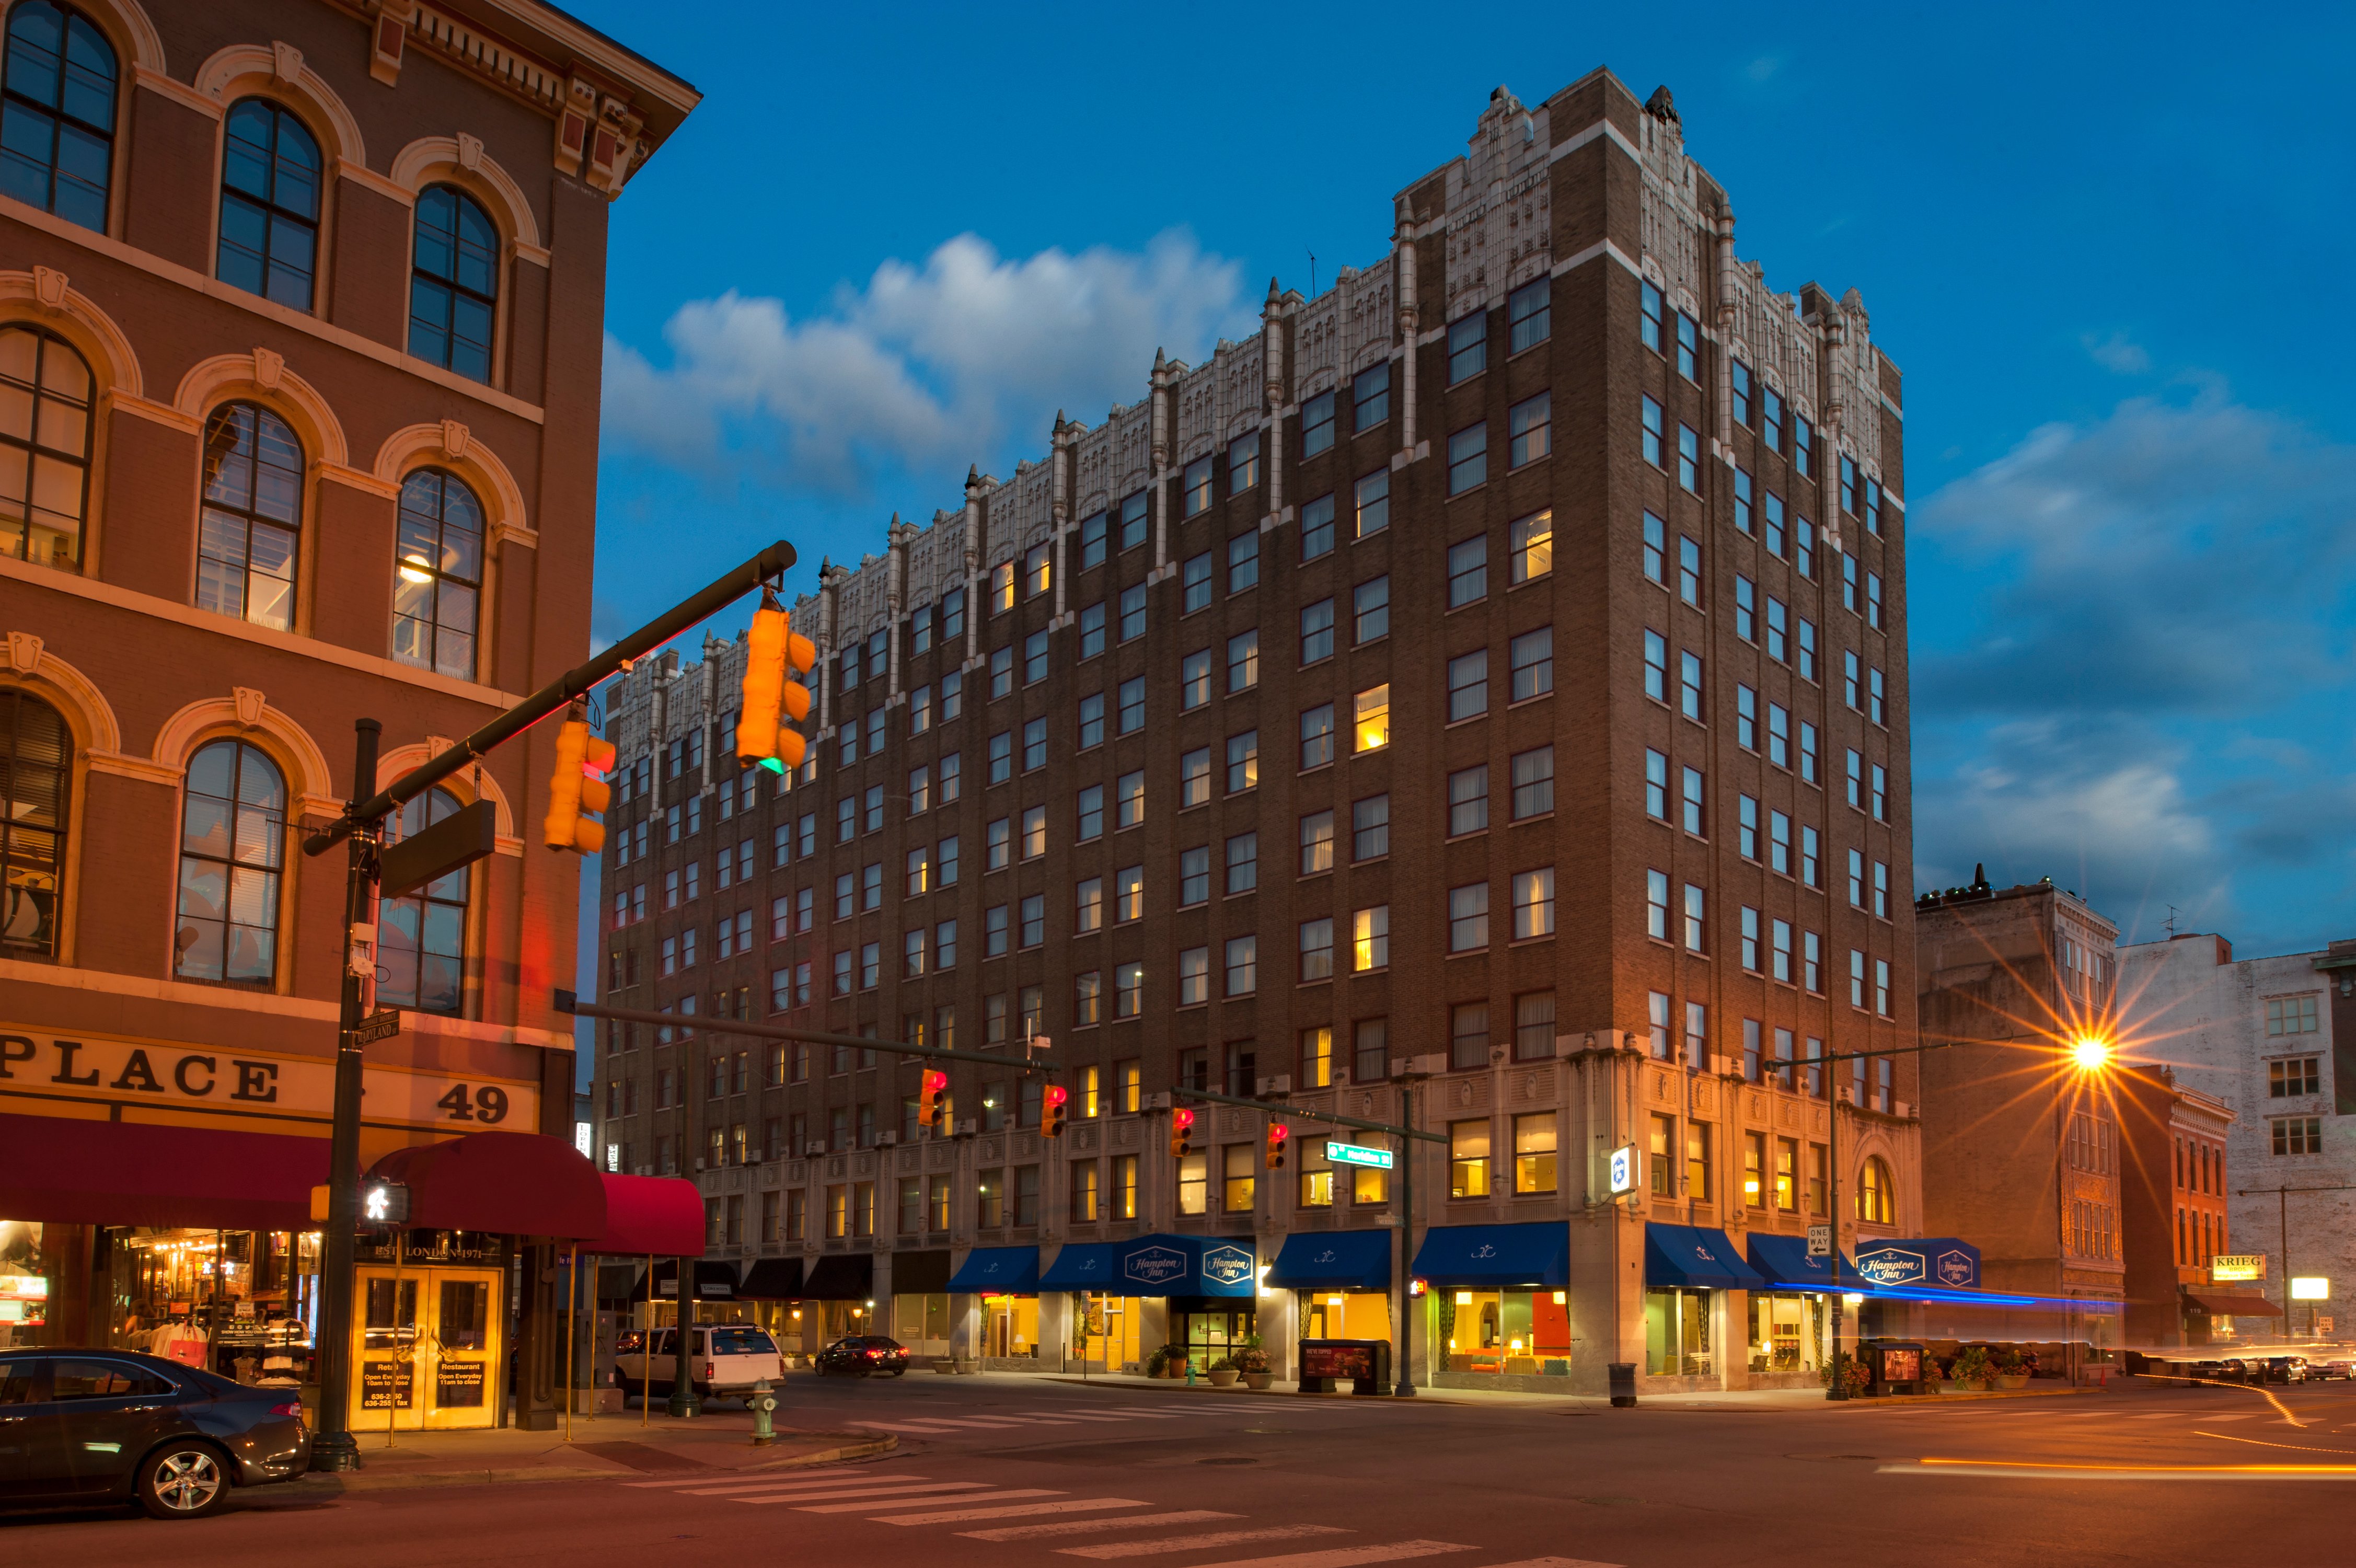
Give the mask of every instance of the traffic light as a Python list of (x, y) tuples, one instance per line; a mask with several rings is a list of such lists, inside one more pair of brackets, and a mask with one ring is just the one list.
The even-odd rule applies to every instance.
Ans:
[(1264, 1159), (1266, 1169), (1279, 1170), (1284, 1167), (1286, 1143), (1289, 1137), (1289, 1126), (1280, 1122), (1271, 1122), (1267, 1130)]
[(938, 1100), (949, 1082), (948, 1073), (936, 1069), (925, 1069), (921, 1075), (917, 1121), (920, 1126), (929, 1130), (937, 1126), (939, 1110)]
[(613, 743), (591, 735), (584, 705), (576, 701), (559, 732), (543, 837), (546, 847), (590, 854), (600, 853), (605, 842), (605, 826), (590, 815), (606, 811), (611, 790), (602, 777), (614, 764), (617, 753)]
[(1195, 1112), (1189, 1108), (1181, 1107), (1173, 1110), (1171, 1116), (1170, 1152), (1173, 1157), (1183, 1158), (1191, 1152), (1191, 1131), (1195, 1119)]
[(811, 692), (798, 678), (812, 670), (818, 654), (810, 639), (792, 633), (788, 613), (776, 606), (774, 595), (764, 589), (763, 606), (755, 613), (748, 639), (748, 655), (741, 687), (736, 746), (740, 766), (758, 765), (779, 774), (800, 764), (807, 749), (804, 737), (788, 726), (808, 716), (811, 706)]
[(1067, 1112), (1068, 1091), (1062, 1086), (1050, 1082), (1044, 1089), (1043, 1122), (1041, 1136), (1047, 1139), (1058, 1138), (1062, 1135)]

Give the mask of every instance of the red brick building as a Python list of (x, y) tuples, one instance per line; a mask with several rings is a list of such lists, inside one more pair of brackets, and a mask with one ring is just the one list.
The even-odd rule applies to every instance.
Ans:
[(2209, 1342), (2207, 1324), (2212, 1316), (2274, 1316), (2281, 1310), (2253, 1293), (2216, 1288), (2211, 1283), (2211, 1260), (2233, 1251), (2228, 1238), (2227, 1137), (2236, 1116), (2232, 1107), (2190, 1087), (2167, 1066), (2136, 1066), (2122, 1072), (2117, 1104), (2122, 1128), (2122, 1230), (2126, 1261), (2126, 1343), (2136, 1348), (2176, 1348)]
[[(1450, 1142), (1419, 1165), (1419, 1358), (1438, 1379), (1601, 1389), (1607, 1362), (1637, 1361), (1666, 1389), (1815, 1377), (1822, 1298), (1772, 1306), (1739, 1237), (1791, 1240), (1828, 1203), (1827, 1118), (1841, 1104), (1845, 1233), (1919, 1234), (1912, 1057), (1806, 1069), (1808, 1058), (1913, 1042), (1901, 384), (1855, 293), (1775, 292), (1735, 249), (1730, 199), (1686, 152), (1676, 110), (1598, 70), (1535, 105), (1497, 90), (1464, 152), (1395, 195), (1393, 247), (1313, 299), (1270, 285), (1259, 330), (1194, 366), (1158, 359), (1134, 403), (1054, 428), (1046, 451), (825, 575), (793, 613), (826, 655), (811, 764), (789, 792), (735, 771), (731, 727), (742, 644), (641, 665), (613, 699), (627, 788), (605, 864), (605, 983), (619, 1006), (760, 1017), (991, 1049), (1049, 1034), (1076, 1117), (1060, 1145), (1039, 1139), (1037, 1100), (1011, 1074), (952, 1072), (955, 1139), (916, 1139), (916, 1063), (614, 1026), (598, 1066), (599, 1146), (616, 1168), (699, 1175), (713, 1249), (831, 1329), (876, 1321), (918, 1344), (1033, 1365), (1069, 1354), (1119, 1364), (1173, 1338), (1202, 1358), (1246, 1332), (1390, 1334), (1381, 1293), (1397, 1188), (1333, 1166), (1304, 1118), (1280, 1176), (1263, 1166), (1258, 1112), (1205, 1109), (1186, 1159), (1167, 1154), (1170, 1090), (1289, 1092), (1300, 1108), (1395, 1117), (1402, 1076), (1432, 1069), (1417, 1114)], [(1077, 1283), (1111, 1249), (1246, 1260), (1231, 1282), (1091, 1294)], [(1530, 1254), (1504, 1274), (1438, 1260), (1483, 1225)], [(1330, 1240), (1371, 1261), (1321, 1289), (1284, 1260)], [(995, 1248), (1038, 1284), (998, 1296), (951, 1272)], [(1689, 1257), (1699, 1227), (1732, 1268), (1644, 1267), (1652, 1243)], [(1647, 1174), (1615, 1204), (1609, 1156), (1633, 1144)]]
[[(0, 159), (0, 842), (7, 882), (0, 969), (0, 1274), (44, 1281), (52, 1341), (105, 1340), (129, 1311), (301, 1315), (305, 1306), (300, 1225), (253, 1172), (323, 1157), (345, 944), (343, 854), (305, 859), (303, 834), (585, 656), (607, 230), (609, 204), (697, 100), (680, 80), (539, 0), (12, 1), (0, 10), (7, 152)], [(524, 853), (550, 757), (537, 737), (508, 747), (412, 808), (410, 826), (475, 798), (497, 803), (500, 853), (416, 897), (386, 904), (374, 925), (378, 999), (406, 1010), (406, 1031), (371, 1051), (363, 1155), (486, 1125), (571, 1134), (572, 1036), (549, 1005), (573, 971), (577, 874), (569, 857)], [(170, 1136), (181, 1191), (142, 1188), (121, 1173)], [(351, 778), (355, 718), (384, 724), (379, 779)], [(19, 1169), (37, 1133), (70, 1169)]]

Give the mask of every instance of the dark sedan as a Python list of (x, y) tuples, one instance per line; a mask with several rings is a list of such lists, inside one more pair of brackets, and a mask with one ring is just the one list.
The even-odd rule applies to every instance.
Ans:
[(156, 1357), (132, 1351), (58, 1348), (0, 1352), (0, 1507), (55, 1507), (134, 1501), (155, 1518), (192, 1520), (218, 1511), (235, 1487), (294, 1480), (307, 1470), (312, 1443), (295, 1390), (250, 1387)]
[(824, 1348), (814, 1359), (815, 1370), (821, 1375), (843, 1373), (863, 1377), (883, 1372), (896, 1376), (905, 1375), (908, 1369), (909, 1353), (905, 1347), (885, 1336), (847, 1336)]

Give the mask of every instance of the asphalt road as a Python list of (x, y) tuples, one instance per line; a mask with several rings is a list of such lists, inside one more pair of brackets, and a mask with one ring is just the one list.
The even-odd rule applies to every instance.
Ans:
[(784, 1413), (798, 1427), (897, 1429), (904, 1448), (884, 1459), (757, 1477), (666, 1473), (625, 1482), (532, 1484), (321, 1495), (296, 1487), (260, 1490), (215, 1520), (166, 1524), (123, 1515), (20, 1516), (0, 1523), (0, 1551), (25, 1563), (82, 1565), (331, 1561), (342, 1567), (488, 1562), (588, 1565), (766, 1563), (1061, 1568), (1136, 1561), (1144, 1568), (1324, 1568), (1427, 1560), (1437, 1568), (1707, 1564), (2270, 1564), (2344, 1561), (2356, 1494), (2356, 1385), (2179, 1389), (2045, 1400), (1764, 1411), (1514, 1405), (1228, 1395), (916, 1374), (903, 1380), (793, 1381)]

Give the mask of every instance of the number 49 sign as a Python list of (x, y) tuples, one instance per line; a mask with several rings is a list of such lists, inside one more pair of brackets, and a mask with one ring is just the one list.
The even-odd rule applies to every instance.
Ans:
[(435, 1101), (450, 1121), (493, 1124), (503, 1122), (510, 1106), (507, 1090), (496, 1085), (471, 1085), (461, 1082), (455, 1085)]
[(490, 1079), (448, 1072), (415, 1072), (372, 1066), (367, 1072), (363, 1114), (369, 1123), (439, 1127), (455, 1132), (509, 1126), (536, 1131), (540, 1121), (539, 1085), (516, 1079)]

